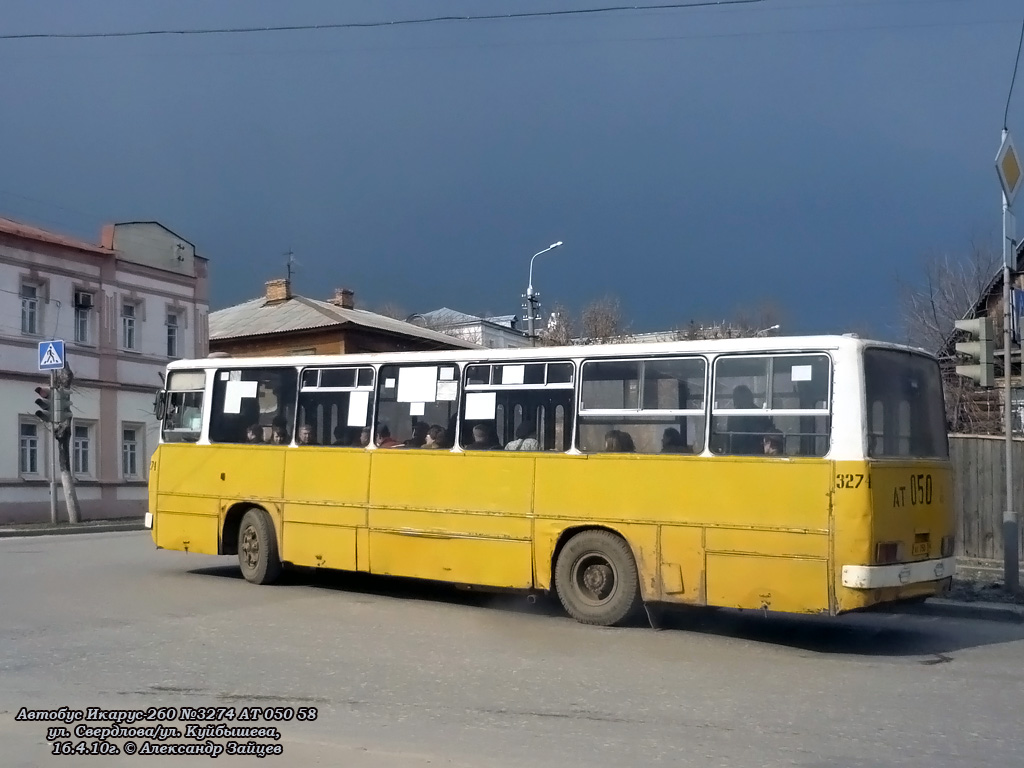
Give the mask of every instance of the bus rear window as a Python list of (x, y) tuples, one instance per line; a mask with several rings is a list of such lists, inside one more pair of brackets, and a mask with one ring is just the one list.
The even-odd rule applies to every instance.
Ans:
[(922, 355), (897, 350), (867, 349), (864, 354), (868, 455), (877, 458), (948, 458), (948, 442), (940, 371), (936, 361)]

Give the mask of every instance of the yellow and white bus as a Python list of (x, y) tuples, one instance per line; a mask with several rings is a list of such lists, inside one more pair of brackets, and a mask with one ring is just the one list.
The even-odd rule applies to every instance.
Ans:
[(246, 580), (271, 583), (286, 565), (340, 569), (494, 588), (556, 592), (568, 614), (586, 624), (619, 625), (645, 601), (833, 615), (942, 593), (953, 575), (954, 518), (941, 378), (936, 360), (919, 350), (845, 335), (495, 350), (186, 360), (171, 363), (157, 405), (162, 440), (151, 461), (148, 523), (157, 548), (237, 556)]

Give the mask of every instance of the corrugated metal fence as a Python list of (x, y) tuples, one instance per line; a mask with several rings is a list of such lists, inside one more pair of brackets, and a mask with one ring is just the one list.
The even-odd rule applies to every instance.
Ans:
[[(950, 435), (950, 450), (954, 476), (954, 501), (958, 519), (956, 550), (958, 556), (993, 559), (1003, 559), (1002, 520), (1005, 499), (1005, 473), (1004, 469), (1005, 441), (1000, 437), (960, 435)], [(1014, 506), (1024, 522), (1024, 440), (1016, 439), (1014, 443)], [(1024, 560), (1024, 545), (1017, 543)]]

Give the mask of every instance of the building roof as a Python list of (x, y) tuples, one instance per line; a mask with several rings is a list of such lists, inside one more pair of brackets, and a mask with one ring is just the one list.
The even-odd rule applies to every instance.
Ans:
[(27, 240), (46, 243), (100, 255), (113, 255), (114, 251), (95, 244), (38, 228), (9, 219), (0, 217), (0, 232)]
[(332, 303), (293, 295), (289, 300), (278, 302), (269, 302), (263, 297), (213, 312), (209, 315), (209, 337), (212, 341), (351, 325), (376, 331), (431, 341), (440, 345), (474, 349), (479, 345), (409, 323), (360, 309), (346, 309)]

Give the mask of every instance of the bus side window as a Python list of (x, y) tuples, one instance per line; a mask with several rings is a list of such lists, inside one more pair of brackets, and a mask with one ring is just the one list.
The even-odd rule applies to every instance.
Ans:
[(568, 449), (568, 441), (572, 431), (574, 365), (568, 361), (481, 364), (468, 366), (463, 404), (460, 443), (467, 450), (554, 451), (563, 452)]
[(588, 360), (582, 366), (579, 447), (584, 452), (631, 452), (651, 454), (692, 454), (703, 452), (706, 418), (705, 403), (706, 361), (699, 357), (680, 358), (641, 358), (610, 360)]
[[(379, 448), (423, 448), (426, 444), (426, 436), (431, 427), (438, 426), (448, 435), (453, 424), (458, 401), (459, 372), (455, 363), (429, 365), (384, 365), (379, 371), (377, 385), (377, 412), (372, 439)], [(444, 447), (450, 447), (452, 439), (448, 436)], [(384, 427), (389, 436), (383, 437)]]
[(373, 404), (373, 368), (366, 367), (306, 369), (303, 373), (298, 403), (298, 426), (308, 428), (309, 444), (326, 446), (349, 447), (360, 447), (360, 435), (363, 429), (368, 426)]
[(251, 434), (261, 433), (264, 440), (275, 443), (273, 436), (276, 432), (285, 443), (290, 442), (294, 429), (293, 405), (297, 386), (297, 370), (293, 367), (220, 369), (215, 373), (210, 422), (210, 441), (216, 443), (252, 443)]

